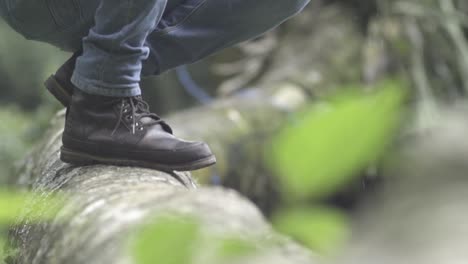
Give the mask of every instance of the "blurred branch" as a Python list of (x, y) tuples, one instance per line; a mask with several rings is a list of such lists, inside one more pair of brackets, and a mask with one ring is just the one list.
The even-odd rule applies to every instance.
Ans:
[[(400, 70), (410, 72), (410, 78), (414, 81), (417, 94), (424, 99), (441, 102), (450, 102), (461, 96), (467, 95), (468, 88), (468, 42), (466, 32), (468, 28), (468, 11), (460, 1), (446, 0), (421, 1), (417, 0), (402, 0), (396, 1), (380, 0), (381, 13), (386, 15), (381, 17), (376, 17), (380, 28), (384, 31), (383, 37), (391, 50), (390, 56), (396, 61)], [(421, 104), (435, 104), (428, 101)], [(421, 108), (430, 109), (429, 105)], [(388, 24), (392, 25), (385, 29)]]
[(417, 106), (419, 128), (424, 130), (429, 124), (432, 124), (436, 109), (436, 101), (432, 91), (428, 76), (427, 75), (425, 67), (424, 54), (424, 38), (416, 22), (412, 19), (406, 19), (405, 23), (407, 31), (406, 31), (412, 45), (411, 60), (410, 64), (411, 66), (411, 75), (413, 78), (414, 83), (419, 96)]
[[(442, 23), (448, 20), (454, 21), (464, 27), (468, 27), (468, 15), (467, 15), (460, 11), (454, 10), (453, 9), (446, 13), (441, 11), (435, 7), (429, 7), (419, 2), (418, 3), (405, 1), (396, 1), (393, 7), (393, 12), (407, 16), (417, 18), (422, 18), (435, 19)], [(445, 4), (444, 0), (440, 1)]]
[(465, 93), (468, 93), (468, 44), (464, 33), (462, 29), (462, 25), (456, 20), (450, 19), (451, 15), (456, 12), (454, 4), (452, 0), (439, 0), (440, 6), (446, 18), (444, 22), (445, 27), (455, 46), (457, 50), (457, 55), (460, 72), (461, 76), (463, 80), (463, 86), (465, 90)]
[(232, 94), (241, 89), (244, 88), (258, 78), (265, 70), (266, 65), (268, 61), (273, 55), (274, 50), (277, 48), (279, 41), (277, 31), (273, 31), (256, 40), (240, 44), (237, 48), (238, 48), (242, 55), (241, 59), (237, 61), (228, 63), (221, 63), (213, 66), (215, 73), (220, 75), (229, 76), (235, 76), (230, 78), (229, 78), (222, 83), (219, 88), (219, 92), (222, 96), (226, 96)]

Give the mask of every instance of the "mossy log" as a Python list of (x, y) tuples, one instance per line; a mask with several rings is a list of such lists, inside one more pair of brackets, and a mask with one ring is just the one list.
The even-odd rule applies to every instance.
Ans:
[(17, 254), (8, 258), (7, 263), (36, 264), (42, 263), (46, 264), (61, 263), (73, 264), (84, 263), (134, 263), (128, 247), (128, 236), (148, 219), (153, 219), (161, 214), (178, 213), (195, 217), (200, 221), (203, 230), (211, 234), (229, 234), (257, 241), (264, 240), (275, 241), (275, 247), (267, 254), (255, 256), (255, 263), (315, 263), (311, 253), (293, 242), (275, 233), (255, 205), (234, 191), (221, 188), (198, 188), (189, 173), (181, 172), (167, 173), (149, 169), (98, 165), (92, 166), (78, 167), (63, 163), (59, 159), (63, 118), (63, 111), (54, 119), (44, 140), (34, 153), (30, 156), (19, 178), (19, 182), (39, 196), (28, 207), (40, 202), (53, 194), (60, 193), (64, 194), (63, 198), (55, 198), (50, 207), (57, 211), (56, 217), (49, 221), (32, 224), (27, 211), (11, 232), (9, 244), (14, 245)]

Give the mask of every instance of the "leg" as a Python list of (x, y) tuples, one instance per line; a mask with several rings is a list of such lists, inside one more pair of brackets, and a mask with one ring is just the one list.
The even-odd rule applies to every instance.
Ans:
[(71, 80), (79, 89), (88, 93), (99, 95), (120, 97), (127, 96), (135, 96), (141, 93), (139, 84), (142, 66), (142, 61), (148, 57), (149, 48), (144, 44), (148, 34), (154, 30), (159, 22), (166, 7), (167, 0), (101, 0), (100, 4), (96, 11), (94, 26), (83, 40), (83, 55), (77, 59), (76, 67)]
[(156, 29), (148, 37), (146, 43), (150, 50), (150, 57), (144, 62), (143, 75), (152, 75), (161, 73), (184, 64), (192, 63), (227, 47), (255, 37), (275, 27), (300, 11), (306, 6), (309, 0), (232, 0), (228, 1), (214, 0), (187, 0), (164, 16)]
[[(274, 27), (300, 11), (306, 6), (309, 0), (232, 0), (228, 1), (212, 0), (168, 0), (166, 8), (161, 19), (158, 11), (154, 23), (160, 19), (154, 31), (146, 38), (145, 47), (140, 49), (146, 53), (146, 49), (150, 50), (149, 58), (143, 62), (142, 75), (155, 75), (184, 64), (191, 63), (229, 46), (255, 37)], [(46, 87), (67, 107), (73, 91), (69, 82), (75, 63), (75, 58), (71, 58), (56, 74), (47, 80)], [(92, 67), (93, 61), (102, 60), (106, 53), (99, 50), (100, 45), (95, 44), (98, 38), (90, 39), (94, 41), (85, 40), (85, 46), (89, 46), (90, 54), (98, 53), (94, 59), (92, 54), (80, 59), (82, 66), (78, 66), (78, 73), (80, 70), (95, 78), (87, 78), (97, 80), (99, 77)], [(100, 86), (125, 88), (125, 84), (134, 88), (117, 90), (118, 91), (132, 91), (138, 95), (137, 81), (139, 77), (138, 73), (140, 68), (138, 57), (145, 58), (146, 54), (142, 56), (140, 52), (133, 60), (137, 59), (136, 68), (128, 68), (122, 76), (124, 87), (115, 86), (117, 79), (109, 84)], [(76, 38), (81, 39), (86, 26), (91, 24), (88, 14), (79, 31), (66, 31), (67, 34), (57, 39), (68, 43), (59, 43), (64, 49), (77, 50), (81, 45), (81, 41), (75, 41)], [(94, 87), (103, 83), (95, 81), (91, 82), (82, 77), (74, 77), (75, 83), (94, 94), (98, 89), (100, 94), (115, 93), (116, 89), (102, 89)], [(97, 5), (93, 2), (82, 2), (84, 14), (96, 13)], [(144, 34), (139, 34), (139, 42)], [(109, 71), (108, 78), (113, 78)], [(84, 75), (79, 73), (75, 76)]]

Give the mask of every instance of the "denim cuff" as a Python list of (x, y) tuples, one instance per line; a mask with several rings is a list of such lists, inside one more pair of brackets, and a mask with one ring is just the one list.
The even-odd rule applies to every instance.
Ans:
[(71, 81), (77, 88), (86, 93), (97, 95), (113, 97), (130, 97), (137, 96), (141, 95), (141, 90), (139, 85), (137, 84), (133, 86), (127, 87), (128, 86), (122, 87), (115, 87), (115, 85), (110, 84), (102, 83), (98, 81), (92, 80), (87, 79), (81, 76), (75, 71), (72, 76)]

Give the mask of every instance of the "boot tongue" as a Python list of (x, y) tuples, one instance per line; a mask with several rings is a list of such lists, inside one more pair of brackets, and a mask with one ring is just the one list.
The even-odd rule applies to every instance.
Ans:
[(155, 120), (154, 118), (145, 116), (140, 119), (140, 122), (145, 125), (147, 124), (151, 124), (157, 129), (164, 132), (172, 134), (173, 132), (171, 128), (168, 124), (161, 120), (161, 122), (156, 124), (154, 124)]
[(150, 117), (142, 117), (140, 120), (141, 123), (144, 124), (149, 124), (154, 122), (154, 119)]
[(135, 97), (136, 101), (135, 107), (137, 108), (137, 115), (144, 115), (138, 120), (144, 125), (150, 125), (155, 126), (155, 128), (168, 133), (172, 134), (173, 132), (171, 128), (171, 127), (155, 114), (153, 114), (149, 111), (149, 107), (146, 102), (144, 102), (142, 98), (139, 96), (140, 97)]

